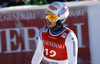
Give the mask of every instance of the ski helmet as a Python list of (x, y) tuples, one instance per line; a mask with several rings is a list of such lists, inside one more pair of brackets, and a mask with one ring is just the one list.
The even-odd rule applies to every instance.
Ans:
[(50, 4), (46, 11), (46, 19), (49, 19), (51, 21), (58, 22), (59, 21), (62, 25), (64, 23), (67, 18), (69, 14), (69, 9), (68, 8), (64, 3), (60, 2), (54, 2)]

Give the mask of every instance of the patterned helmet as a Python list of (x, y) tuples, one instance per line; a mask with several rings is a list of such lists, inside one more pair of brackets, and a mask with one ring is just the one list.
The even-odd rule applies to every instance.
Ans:
[[(57, 17), (58, 18), (54, 17), (55, 20), (53, 21), (58, 22), (58, 21), (62, 24), (63, 24), (67, 18), (69, 14), (69, 11), (67, 6), (61, 2), (54, 2), (50, 4), (46, 11), (47, 14), (48, 12), (52, 14), (57, 15)], [(49, 17), (47, 16), (46, 18), (51, 18)], [(49, 20), (51, 21), (53, 19)]]

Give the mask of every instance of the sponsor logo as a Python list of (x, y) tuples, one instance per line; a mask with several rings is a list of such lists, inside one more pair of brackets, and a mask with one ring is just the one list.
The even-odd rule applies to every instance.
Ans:
[(75, 40), (74, 36), (73, 38), (72, 36), (73, 46), (73, 54), (74, 58), (76, 55), (75, 52), (76, 54), (75, 50), (76, 52)]
[(74, 40), (74, 37), (71, 39)]
[(55, 40), (57, 40), (57, 38), (49, 36), (47, 37)]
[(63, 49), (66, 47), (64, 45), (55, 43), (50, 41), (45, 40), (44, 39), (43, 44), (53, 47)]
[(57, 10), (57, 8), (51, 5), (50, 4), (49, 8), (54, 11), (55, 10)]
[(60, 36), (63, 38), (64, 38), (68, 35), (65, 33), (64, 33)]

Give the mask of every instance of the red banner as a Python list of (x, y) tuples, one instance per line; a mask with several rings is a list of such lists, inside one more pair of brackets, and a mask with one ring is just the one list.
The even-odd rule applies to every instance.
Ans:
[[(37, 42), (37, 40), (39, 29), (46, 25), (45, 16), (45, 10), (43, 9), (44, 10), (40, 9), (42, 10), (35, 10), (19, 11), (3, 12), (0, 13), (0, 64), (31, 64), (31, 60), (36, 48)], [(88, 21), (87, 8), (85, 7), (79, 6), (81, 7), (71, 7), (69, 8), (70, 12), (70, 14), (68, 18), (64, 24), (65, 25), (67, 26), (74, 31), (78, 38), (79, 43), (78, 58), (78, 64), (91, 64), (90, 61), (90, 57), (89, 40), (88, 25)]]
[(90, 54), (89, 41), (89, 35), (88, 22), (87, 8), (87, 7), (82, 6), (84, 7), (81, 6), (79, 7), (70, 7), (70, 15), (66, 22), (69, 28), (70, 28), (74, 31), (78, 38), (78, 43), (79, 41), (78, 46), (79, 44), (78, 55), (78, 64), (91, 64), (90, 59)]

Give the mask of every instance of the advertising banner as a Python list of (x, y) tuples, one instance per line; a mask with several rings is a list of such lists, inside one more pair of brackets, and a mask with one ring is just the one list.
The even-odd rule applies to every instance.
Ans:
[[(29, 10), (17, 11), (1, 12), (0, 13), (0, 64), (31, 64), (31, 60), (36, 48), (37, 44), (38, 44), (37, 41), (38, 33), (40, 29), (41, 28), (46, 25), (45, 14), (45, 9), (41, 9), (37, 10)], [(90, 61), (90, 56), (89, 41), (88, 24), (88, 18), (87, 11), (87, 7), (83, 6), (84, 7), (81, 6), (77, 7), (69, 7), (70, 14), (68, 18), (64, 24), (64, 25), (68, 27), (74, 31), (78, 38), (78, 43), (79, 47), (78, 54), (78, 64), (91, 64)]]
[(79, 46), (78, 53), (78, 64), (91, 64), (90, 57), (90, 52), (89, 39), (89, 35), (88, 22), (87, 8), (88, 7), (83, 6), (79, 6), (77, 7), (70, 7), (70, 14), (68, 18), (69, 19), (67, 19), (65, 24), (67, 24), (67, 26), (73, 30), (77, 36), (78, 38), (78, 48)]

